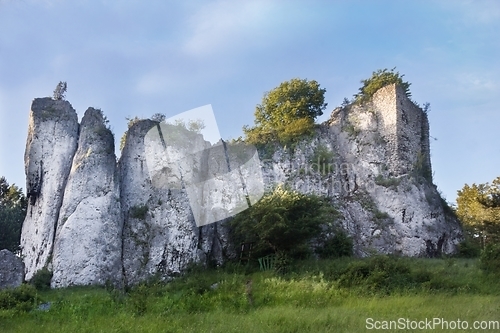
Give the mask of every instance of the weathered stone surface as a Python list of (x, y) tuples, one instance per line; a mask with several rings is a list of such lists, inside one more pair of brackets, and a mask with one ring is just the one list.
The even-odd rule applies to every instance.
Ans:
[[(293, 153), (280, 149), (274, 153), (271, 160), (264, 164), (263, 171), (267, 186), (282, 182), (304, 193), (314, 193), (331, 198), (343, 215), (343, 226), (354, 239), (355, 253), (360, 256), (366, 256), (372, 253), (391, 253), (409, 256), (433, 256), (443, 253), (453, 253), (462, 236), (459, 222), (446, 212), (446, 207), (431, 180), (428, 122), (425, 113), (410, 101), (400, 89), (393, 85), (380, 89), (373, 98), (373, 102), (358, 106), (352, 105), (334, 110), (330, 120), (321, 126), (312, 140), (300, 144)], [(326, 151), (332, 157), (326, 161), (318, 161), (319, 151)]]
[(21, 285), (24, 279), (24, 264), (21, 259), (8, 250), (5, 249), (0, 251), (0, 290), (8, 288), (15, 288)]
[(29, 200), (26, 217), (23, 225), (21, 239), (22, 253), (26, 267), (26, 279), (31, 279), (34, 273), (49, 264), (49, 259), (52, 253), (55, 231), (66, 183), (71, 167), (73, 156), (76, 150), (78, 137), (78, 123), (77, 114), (69, 102), (61, 100), (53, 100), (49, 98), (38, 98), (33, 101), (29, 118), (28, 136), (25, 155), (25, 169), (27, 180), (27, 195)]
[[(156, 168), (154, 161), (146, 162), (146, 147), (144, 139), (150, 129), (158, 125), (154, 121), (144, 120), (136, 123), (128, 131), (125, 145), (119, 163), (121, 190), (121, 202), (124, 220), (123, 241), (123, 265), (126, 284), (135, 284), (157, 273), (163, 278), (167, 278), (180, 272), (191, 263), (212, 260), (221, 262), (223, 245), (218, 230), (223, 227), (216, 224), (200, 227), (196, 226), (190, 203), (183, 183), (181, 174), (169, 173), (169, 180), (157, 179), (151, 169)], [(200, 151), (211, 145), (199, 135), (181, 145), (168, 146), (166, 151), (158, 151), (158, 169), (162, 170), (165, 165), (161, 158), (174, 158), (178, 155), (178, 161), (194, 152)], [(183, 161), (192, 168), (202, 161)], [(162, 172), (159, 177), (166, 174)]]
[(90, 108), (86, 112), (81, 122), (78, 149), (74, 157), (70, 174), (65, 188), (63, 204), (60, 210), (55, 239), (52, 262), (53, 276), (51, 286), (56, 287), (64, 287), (72, 285), (86, 285), (93, 284), (102, 285), (108, 281), (118, 286), (123, 285), (123, 279), (121, 259), (122, 251), (122, 242), (121, 238), (123, 225), (120, 204), (119, 186), (114, 149), (114, 136), (106, 126), (102, 111)]

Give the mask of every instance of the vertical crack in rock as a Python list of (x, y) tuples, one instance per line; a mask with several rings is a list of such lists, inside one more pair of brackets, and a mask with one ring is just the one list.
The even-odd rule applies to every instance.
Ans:
[(116, 158), (114, 152), (114, 136), (106, 126), (103, 112), (89, 107), (81, 121), (79, 142), (65, 190), (56, 230), (52, 263), (53, 270), (52, 287), (64, 287), (74, 285), (101, 285), (107, 283), (111, 283), (117, 286), (122, 286), (121, 247), (122, 220), (119, 198), (119, 186), (116, 167)]

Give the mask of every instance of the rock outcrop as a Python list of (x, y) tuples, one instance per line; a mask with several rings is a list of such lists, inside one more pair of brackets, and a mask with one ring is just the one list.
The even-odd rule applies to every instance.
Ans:
[[(176, 140), (177, 134), (150, 120), (137, 121), (129, 128), (120, 160), (116, 162), (112, 135), (106, 125), (101, 111), (90, 108), (78, 126), (76, 114), (68, 102), (44, 98), (33, 101), (26, 153), (26, 169), (29, 206), (22, 233), (22, 252), (26, 266), (26, 276), (29, 280), (37, 270), (46, 267), (53, 271), (52, 287), (93, 284), (134, 285), (155, 275), (167, 279), (180, 273), (191, 263), (221, 263), (234, 254), (228, 241), (228, 231), (224, 221), (203, 225), (198, 221), (216, 221), (226, 216), (244, 198), (253, 204), (259, 197), (248, 196), (250, 187), (263, 185), (248, 180), (261, 175), (266, 189), (284, 183), (301, 192), (318, 194), (327, 198), (340, 210), (342, 226), (354, 240), (355, 252), (359, 257), (377, 253), (388, 253), (412, 256), (436, 256), (443, 253), (453, 253), (461, 237), (461, 228), (433, 185), (429, 146), (429, 126), (426, 113), (409, 100), (401, 89), (392, 85), (380, 89), (368, 103), (347, 105), (333, 111), (330, 120), (317, 126), (316, 134), (292, 147), (269, 146), (259, 151), (260, 166), (243, 168), (235, 156), (242, 155), (255, 159), (250, 151), (243, 152), (222, 142), (212, 145), (195, 133), (175, 146), (168, 146), (169, 140)], [(160, 136), (151, 141), (147, 134), (156, 127)], [(223, 206), (214, 205), (218, 201), (225, 201)]]
[[(217, 224), (197, 227), (186, 191), (182, 184), (181, 175), (169, 173), (171, 180), (163, 182), (155, 178), (147, 167), (145, 137), (151, 128), (156, 127), (158, 123), (148, 120), (136, 122), (128, 131), (124, 148), (119, 163), (121, 191), (121, 203), (124, 216), (123, 243), (123, 261), (124, 273), (127, 284), (135, 284), (148, 278), (158, 273), (165, 277), (172, 276), (179, 273), (191, 263), (198, 262), (205, 262), (212, 260), (221, 263), (223, 259), (222, 250), (225, 245), (220, 242), (223, 235), (223, 227)], [(181, 157), (189, 156), (188, 152), (199, 151), (211, 146), (209, 142), (204, 141), (201, 135), (197, 135), (190, 141), (185, 142), (184, 152), (180, 151), (169, 150), (170, 157), (177, 155)]]
[(33, 101), (29, 118), (28, 136), (25, 155), (25, 169), (27, 180), (27, 196), (29, 200), (26, 218), (23, 225), (21, 238), (22, 252), (26, 269), (26, 279), (30, 280), (35, 272), (50, 264), (57, 222), (67, 180), (77, 146), (79, 127), (77, 114), (68, 101), (54, 100), (50, 98), (38, 98)]
[(429, 146), (429, 127), (426, 114), (406, 97), (402, 89), (393, 84), (377, 91), (370, 102), (360, 105), (353, 104), (334, 110), (329, 121), (322, 125), (312, 140), (303, 142), (292, 150), (277, 149), (263, 165), (266, 184), (285, 183), (302, 193), (314, 193), (330, 198), (343, 214), (343, 226), (353, 239), (357, 256), (366, 256), (372, 253), (387, 253), (411, 256), (435, 256), (446, 253), (453, 253), (461, 237), (461, 226), (449, 211), (447, 204), (441, 198), (432, 180)]
[(24, 280), (24, 264), (22, 260), (18, 257), (8, 250), (5, 249), (0, 251), (0, 290), (10, 288), (15, 288), (21, 285)]
[(122, 256), (122, 232), (123, 220), (121, 214), (119, 183), (116, 165), (116, 157), (114, 151), (114, 136), (106, 126), (102, 112), (89, 107), (81, 121), (78, 148), (72, 162), (72, 166), (65, 188), (62, 205), (59, 211), (52, 258), (52, 268), (53, 272), (52, 287), (63, 287), (73, 285), (98, 284), (102, 285), (109, 282), (119, 286), (123, 285)]

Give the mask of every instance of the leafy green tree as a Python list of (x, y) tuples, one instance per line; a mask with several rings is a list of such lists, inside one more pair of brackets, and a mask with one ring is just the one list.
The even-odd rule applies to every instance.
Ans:
[(65, 95), (67, 91), (67, 83), (62, 81), (60, 81), (56, 87), (53, 93), (53, 99), (56, 100), (63, 100), (65, 99)]
[(336, 210), (322, 198), (312, 195), (306, 195), (278, 186), (274, 191), (265, 195), (262, 199), (249, 209), (235, 216), (230, 222), (231, 230), (231, 238), (236, 245), (243, 243), (254, 243), (253, 252), (253, 257), (259, 257), (274, 253), (286, 255), (292, 257), (300, 257), (310, 253), (308, 243), (312, 238), (318, 236), (322, 229), (322, 226), (331, 222), (338, 216)]
[(266, 93), (262, 99), (262, 103), (256, 106), (254, 125), (251, 129), (247, 125), (243, 129), (248, 143), (256, 144), (277, 141), (284, 143), (292, 141), (299, 136), (309, 134), (313, 132), (315, 118), (322, 115), (327, 105), (324, 101), (324, 97), (325, 89), (321, 89), (319, 83), (313, 80), (309, 81), (305, 79), (294, 78), (294, 79), (282, 83), (276, 88)]
[(470, 186), (466, 184), (462, 189), (458, 191), (456, 214), (462, 222), (469, 240), (477, 242), (483, 248), (490, 243), (500, 243), (500, 176), (490, 183), (480, 184), (479, 185), (473, 184)]
[(359, 93), (355, 95), (355, 102), (360, 103), (366, 102), (373, 96), (375, 92), (384, 87), (391, 84), (396, 84), (402, 88), (407, 96), (410, 98), (411, 94), (409, 88), (411, 84), (407, 82), (403, 81), (404, 73), (402, 76), (399, 72), (395, 72), (395, 67), (390, 70), (386, 69), (380, 69), (372, 73), (372, 76), (368, 79), (362, 80), (363, 86), (359, 88)]
[(27, 205), (27, 201), (21, 189), (14, 185), (9, 185), (4, 177), (0, 177), (0, 249), (7, 249), (15, 253), (19, 251), (20, 239), (22, 224), (26, 215)]

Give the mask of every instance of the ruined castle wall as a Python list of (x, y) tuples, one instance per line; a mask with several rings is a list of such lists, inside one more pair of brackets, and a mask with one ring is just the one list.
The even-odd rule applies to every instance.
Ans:
[(430, 127), (427, 115), (426, 113), (422, 112), (422, 123), (421, 142), (421, 146), (423, 158), (424, 167), (426, 168), (429, 175), (430, 176), (429, 180), (432, 180), (432, 167), (431, 163), (430, 144)]
[(400, 87), (396, 87), (396, 99), (397, 97), (396, 111), (398, 119), (397, 129), (398, 145), (398, 155), (400, 166), (400, 171), (404, 174), (411, 172), (417, 165), (419, 160), (423, 160), (422, 143), (423, 111), (411, 101)]
[(374, 94), (373, 101), (373, 106), (378, 117), (379, 127), (379, 132), (387, 144), (386, 157), (386, 162), (390, 177), (400, 176), (409, 173), (417, 167), (430, 169), (429, 128), (428, 120), (424, 112), (408, 98), (402, 88), (394, 84), (382, 88)]
[(397, 176), (401, 174), (400, 161), (398, 155), (398, 140), (397, 129), (399, 118), (396, 111), (397, 105), (396, 85), (389, 85), (378, 90), (374, 95), (372, 99), (372, 105), (378, 121), (378, 131), (381, 137), (386, 143), (385, 165), (388, 171), (391, 176)]

